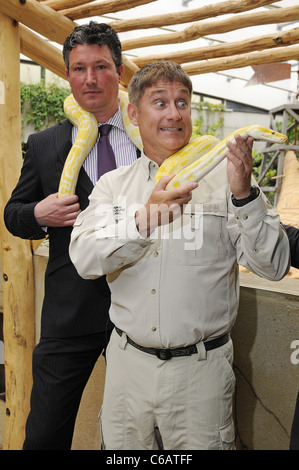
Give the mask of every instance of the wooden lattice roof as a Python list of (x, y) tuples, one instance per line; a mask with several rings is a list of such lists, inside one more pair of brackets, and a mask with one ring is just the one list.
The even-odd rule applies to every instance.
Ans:
[[(62, 44), (79, 20), (101, 17), (114, 13), (133, 12), (131, 19), (106, 21), (119, 33), (140, 30), (137, 38), (121, 39), (127, 72), (123, 80), (123, 85), (126, 85), (137, 68), (148, 62), (165, 58), (179, 62), (190, 75), (194, 75), (260, 64), (292, 60), (299, 60), (299, 27), (289, 28), (284, 31), (276, 31), (276, 24), (290, 23), (299, 20), (299, 5), (279, 8), (280, 1), (276, 2), (274, 7), (272, 0), (230, 0), (164, 14), (142, 17), (142, 5), (152, 4), (154, 14), (156, 0), (105, 0), (99, 1), (77, 0), (6, 0), (0, 2), (0, 12), (4, 13), (20, 23), (21, 43), (21, 52), (33, 60), (60, 76), (65, 77), (61, 51), (56, 47), (50, 44), (47, 40)], [(249, 38), (241, 41), (227, 42), (200, 47), (193, 46), (195, 40), (208, 35), (225, 33), (259, 25), (273, 25), (273, 33)], [(184, 45), (184, 49), (176, 52), (159, 52), (149, 55), (148, 46), (160, 46), (177, 44)], [(172, 27), (183, 24), (180, 30), (170, 32), (161, 29), (158, 34), (147, 34), (150, 28)], [(130, 57), (137, 48), (139, 52), (137, 57)], [(136, 10), (141, 15), (136, 18)]]

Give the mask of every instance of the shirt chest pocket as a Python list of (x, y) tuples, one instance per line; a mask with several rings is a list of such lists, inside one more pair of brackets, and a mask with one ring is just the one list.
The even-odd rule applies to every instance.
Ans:
[(179, 228), (178, 223), (171, 238), (170, 243), (171, 256), (176, 263), (182, 265), (194, 265), (203, 266), (213, 264), (222, 256), (226, 253), (228, 239), (228, 235), (226, 230), (227, 216), (227, 208), (226, 201), (216, 202), (197, 204), (188, 211), (183, 214)]

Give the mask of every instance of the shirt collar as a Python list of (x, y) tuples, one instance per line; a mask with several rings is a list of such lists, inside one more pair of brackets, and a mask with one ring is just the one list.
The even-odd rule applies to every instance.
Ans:
[(110, 124), (115, 127), (118, 127), (120, 130), (125, 131), (125, 130), (124, 126), (120, 109), (120, 105), (116, 113), (105, 123), (99, 123), (99, 127), (104, 124)]
[(159, 166), (155, 161), (151, 160), (145, 155), (143, 151), (142, 151), (140, 159), (141, 161), (140, 163), (145, 175), (146, 179), (149, 180), (151, 180), (150, 179), (154, 181), (156, 173), (159, 167)]
[[(124, 126), (120, 109), (120, 107), (119, 107), (116, 113), (105, 123), (98, 123), (98, 127), (99, 127), (104, 124), (110, 124), (115, 127), (117, 127), (121, 130), (125, 132), (125, 130)], [(77, 127), (74, 125), (73, 124), (72, 133), (72, 141), (74, 142), (75, 139), (78, 131)]]

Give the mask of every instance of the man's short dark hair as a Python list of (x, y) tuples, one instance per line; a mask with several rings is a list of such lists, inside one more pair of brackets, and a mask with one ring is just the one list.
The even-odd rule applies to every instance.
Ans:
[(100, 46), (107, 45), (110, 49), (117, 71), (122, 64), (122, 57), (121, 44), (117, 34), (112, 27), (104, 23), (98, 23), (94, 21), (91, 21), (87, 24), (75, 27), (72, 33), (65, 40), (63, 48), (63, 58), (67, 69), (69, 72), (69, 58), (71, 50), (77, 46), (85, 44), (90, 45), (96, 44)]

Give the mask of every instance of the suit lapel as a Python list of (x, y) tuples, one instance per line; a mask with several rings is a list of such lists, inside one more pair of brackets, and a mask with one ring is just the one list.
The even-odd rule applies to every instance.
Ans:
[(58, 124), (58, 130), (56, 138), (57, 154), (59, 169), (63, 168), (65, 161), (70, 150), (72, 146), (72, 125), (68, 119)]
[(83, 210), (87, 207), (88, 203), (88, 198), (94, 186), (92, 182), (87, 174), (85, 170), (82, 166), (80, 171), (76, 188), (76, 194), (79, 196), (81, 208)]

